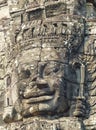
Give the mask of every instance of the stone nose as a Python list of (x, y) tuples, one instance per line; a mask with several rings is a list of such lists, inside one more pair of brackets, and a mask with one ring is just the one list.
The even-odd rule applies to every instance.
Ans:
[(40, 64), (39, 66), (38, 64), (38, 69), (37, 74), (33, 75), (31, 78), (32, 82), (33, 81), (39, 80), (37, 81), (41, 80), (39, 81), (42, 82), (44, 81), (40, 81), (43, 80), (44, 77), (43, 76), (44, 67), (45, 65)]
[(44, 88), (48, 88), (48, 84), (46, 80), (41, 78), (37, 78), (36, 83), (38, 88), (40, 89)]
[(42, 78), (38, 75), (34, 75), (36, 76), (33, 76), (31, 81), (36, 83), (36, 86), (41, 89), (43, 88), (47, 88), (48, 86), (48, 85), (47, 81), (43, 78)]

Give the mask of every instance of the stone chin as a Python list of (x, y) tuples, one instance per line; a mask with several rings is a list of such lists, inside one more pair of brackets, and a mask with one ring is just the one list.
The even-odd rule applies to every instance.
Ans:
[[(41, 116), (42, 118), (43, 114), (46, 118), (46, 113), (48, 117), (51, 116), (49, 117), (54, 116), (58, 117), (61, 116), (66, 115), (67, 117), (68, 113), (68, 107), (69, 109), (67, 102), (68, 101), (64, 102), (66, 103), (59, 101), (59, 98), (57, 102), (54, 101), (56, 100), (50, 101), (49, 101), (46, 103), (41, 103), (32, 105), (30, 108), (24, 111), (22, 112), (24, 113), (22, 113), (24, 117), (34, 116), (38, 116), (36, 117)], [(62, 106), (61, 104), (62, 102)]]

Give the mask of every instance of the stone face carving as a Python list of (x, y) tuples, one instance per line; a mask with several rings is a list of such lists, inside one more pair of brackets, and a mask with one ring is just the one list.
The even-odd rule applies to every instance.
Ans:
[[(55, 49), (51, 48), (45, 48), (43, 49), (37, 50), (39, 52), (36, 52), (35, 53), (36, 49), (32, 51), (32, 50), (28, 51), (24, 56), (28, 58), (28, 55), (33, 55), (35, 59), (35, 61), (30, 61), (33, 59), (30, 59), (29, 63), (27, 59), (24, 60), (23, 59), (23, 54), (20, 58), (20, 75), (20, 80), (21, 78), (20, 85), (24, 89), (23, 84), (26, 83), (24, 92), (22, 92), (22, 102), (21, 100), (23, 107), (23, 115), (24, 117), (30, 115), (41, 115), (45, 113), (46, 111), (46, 114), (49, 113), (48, 115), (61, 114), (66, 111), (67, 111), (68, 107), (68, 101), (66, 93), (66, 82), (64, 79), (64, 77), (68, 75), (68, 70), (64, 71), (69, 67), (65, 65), (60, 57), (58, 52)], [(23, 60), (23, 64), (21, 63), (22, 59)], [(60, 59), (61, 61), (62, 63), (60, 63)]]
[[(94, 108), (95, 104), (95, 88), (96, 84), (95, 81), (96, 77), (95, 72), (96, 66), (95, 57), (96, 53), (95, 36), (95, 32), (93, 28), (95, 28), (95, 24), (94, 20), (90, 21), (93, 14), (95, 19), (93, 5), (95, 9), (95, 1), (90, 4), (91, 1), (87, 1), (83, 0), (82, 1), (76, 0), (67, 1), (61, 0), (25, 0), (21, 0), (15, 1), (9, 1), (10, 13), (10, 28), (6, 34), (6, 35), (10, 35), (10, 41), (6, 40), (7, 48), (5, 55), (6, 55), (5, 76), (5, 103), (4, 110), (3, 119), (7, 125), (5, 126), (7, 130), (34, 130), (68, 130), (74, 129), (77, 130), (84, 130), (85, 128), (91, 120), (90, 112), (92, 114), (96, 112)], [(91, 5), (90, 9), (93, 11), (90, 14), (86, 13), (90, 5)], [(86, 120), (89, 115), (89, 121)], [(84, 125), (83, 120), (85, 120), (85, 124)], [(94, 120), (93, 124), (96, 123)], [(92, 117), (95, 119), (95, 116)]]
[[(79, 46), (83, 43), (84, 35), (84, 19), (80, 17), (76, 18), (76, 17), (72, 18), (71, 16), (67, 16), (63, 14), (66, 9), (66, 3), (64, 2), (55, 1), (55, 3), (47, 1), (44, 6), (44, 2), (40, 5), (41, 4), (33, 0), (33, 5), (29, 2), (30, 8), (27, 3), (26, 9), (26, 13), (22, 14), (22, 11), (19, 17), (21, 17), (21, 24), (19, 24), (18, 17), (12, 13), (13, 21), (11, 28), (14, 33), (15, 34), (11, 36), (12, 40), (12, 50), (10, 54), (9, 62), (12, 62), (12, 64), (8, 63), (7, 74), (12, 76), (6, 78), (8, 91), (6, 94), (6, 105), (9, 109), (9, 114), (7, 108), (5, 110), (4, 118), (5, 122), (11, 122), (23, 119), (32, 116), (39, 116), (48, 118), (48, 117), (52, 118), (63, 117), (69, 117), (73, 115), (80, 116), (84, 116), (85, 110), (83, 98), (84, 79), (85, 73), (80, 73), (82, 70), (80, 65), (77, 75), (76, 74), (75, 68), (71, 60)], [(78, 84), (81, 83), (81, 86), (75, 84), (78, 82), (76, 81), (77, 77), (79, 79)], [(25, 14), (27, 15), (27, 21), (24, 22)], [(74, 103), (77, 103), (77, 109), (74, 105)], [(80, 78), (81, 75), (83, 79)], [(73, 106), (75, 107), (73, 110)]]

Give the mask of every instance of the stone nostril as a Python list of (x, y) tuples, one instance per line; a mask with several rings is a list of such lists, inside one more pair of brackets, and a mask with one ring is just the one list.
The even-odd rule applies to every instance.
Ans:
[(39, 89), (43, 89), (48, 88), (48, 84), (37, 84), (37, 86)]
[(37, 81), (38, 77), (39, 77), (38, 74), (37, 75), (33, 75), (31, 78), (31, 81)]
[(34, 77), (33, 76), (32, 81), (36, 81), (36, 79), (38, 78)]
[(38, 88), (47, 88), (48, 87), (48, 83), (43, 79), (37, 79), (36, 83)]

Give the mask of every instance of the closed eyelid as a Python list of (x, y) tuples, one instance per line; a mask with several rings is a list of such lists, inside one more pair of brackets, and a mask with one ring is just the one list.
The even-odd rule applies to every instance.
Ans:
[(56, 73), (60, 70), (60, 66), (56, 65), (52, 66), (46, 66), (44, 70), (44, 74), (47, 75), (48, 75), (52, 73)]

